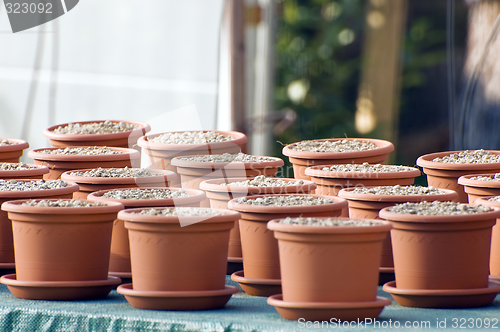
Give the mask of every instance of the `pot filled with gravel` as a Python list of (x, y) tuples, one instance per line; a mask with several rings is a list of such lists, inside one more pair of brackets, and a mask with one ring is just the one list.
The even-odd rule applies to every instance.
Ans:
[(471, 174), (492, 173), (500, 172), (500, 151), (475, 150), (473, 151), (466, 150), (464, 151), (453, 151), (433, 153), (424, 155), (418, 158), (416, 163), (423, 168), (423, 172), (427, 175), (427, 179), (428, 185), (436, 188), (451, 189), (456, 191), (459, 196), (459, 202), (464, 203), (468, 203), (468, 198), (463, 186), (458, 183), (458, 178), (462, 176)]
[(171, 160), (175, 157), (179, 156), (194, 155), (221, 154), (226, 153), (237, 153), (241, 151), (241, 147), (247, 142), (247, 138), (245, 134), (234, 131), (216, 131), (182, 131), (161, 133), (142, 137), (138, 139), (138, 144), (149, 157), (150, 168), (176, 171), (175, 166), (171, 165)]
[(29, 146), (28, 142), (20, 139), (14, 139), (10, 138), (6, 139), (4, 138), (0, 138), (0, 162), (15, 163), (19, 163), (20, 158), (23, 154), (23, 150), (27, 149)]
[[(8, 179), (6, 180), (0, 179), (0, 204), (12, 200), (33, 198), (56, 199), (71, 198), (74, 192), (78, 190), (78, 185), (67, 183), (61, 180), (23, 179)], [(12, 229), (12, 223), (5, 211), (0, 211), (0, 269), (9, 269), (14, 268), (14, 251)]]
[(32, 150), (28, 152), (28, 157), (33, 158), (36, 165), (44, 165), (49, 167), (50, 172), (44, 175), (44, 179), (56, 179), (60, 178), (61, 174), (70, 170), (89, 169), (101, 167), (105, 168), (138, 167), (140, 162), (140, 154), (137, 150), (133, 149), (115, 147), (95, 146), (89, 147), (44, 148)]
[(290, 161), (293, 165), (294, 177), (298, 179), (305, 179), (310, 180), (310, 176), (305, 173), (307, 167), (319, 165), (344, 164), (361, 164), (365, 162), (372, 164), (383, 163), (387, 158), (388, 154), (395, 149), (392, 143), (384, 140), (374, 139), (338, 138), (336, 139), (328, 139), (305, 141), (290, 144), (284, 147), (282, 153), (286, 156), (288, 156)]
[(74, 193), (73, 199), (86, 199), (89, 194), (96, 191), (119, 188), (144, 187), (170, 187), (179, 185), (179, 176), (173, 172), (164, 170), (150, 170), (146, 169), (125, 167), (121, 168), (100, 168), (74, 170), (64, 172), (61, 176), (62, 180), (79, 184), (79, 191)]
[[(302, 317), (307, 320), (327, 320), (333, 317), (343, 320), (353, 320), (377, 317), (386, 305), (392, 303), (389, 299), (377, 296), (378, 274), (382, 243), (392, 227), (390, 223), (380, 220), (337, 218), (300, 217), (271, 220), (266, 227), (272, 231), (278, 242), (281, 270), (282, 294), (270, 296), (268, 303), (275, 306), (279, 313), (285, 318), (294, 320)], [(358, 307), (358, 311), (347, 312), (349, 307)], [(335, 308), (344, 310), (334, 314)], [(329, 312), (321, 311), (330, 308)]]
[(271, 280), (280, 287), (280, 272), (278, 244), (272, 232), (267, 229), (267, 222), (273, 219), (292, 217), (331, 217), (340, 216), (342, 209), (347, 208), (347, 202), (342, 198), (327, 196), (304, 194), (289, 194), (287, 195), (259, 195), (235, 199), (228, 201), (228, 208), (240, 212), (242, 217), (239, 221), (244, 271), (244, 276), (240, 271), (233, 274), (232, 279), (240, 283), (245, 291), (251, 295), (269, 296), (278, 293), (267, 293), (277, 291), (277, 288), (260, 291), (259, 287)]
[(30, 164), (20, 162), (18, 163), (0, 163), (0, 179), (42, 179), (44, 174), (49, 173), (49, 169), (47, 166)]
[(496, 196), (500, 195), (500, 173), (485, 173), (483, 174), (474, 174), (466, 175), (459, 177), (457, 183), (463, 186), (464, 190), (468, 197), (468, 203), (473, 204), (476, 199), (483, 197), (492, 196)]
[(137, 140), (151, 130), (151, 127), (146, 123), (138, 121), (104, 120), (88, 121), (74, 122), (55, 125), (48, 128), (43, 131), (43, 135), (49, 139), (50, 144), (54, 147), (94, 146), (104, 146), (128, 148), (133, 148), (137, 145)]
[[(124, 205), (125, 209), (144, 207), (199, 207), (200, 203), (205, 197), (205, 193), (199, 190), (175, 188), (122, 188), (118, 189), (113, 189), (103, 190), (91, 193), (87, 198), (89, 201), (105, 203), (112, 202), (118, 202)], [(109, 274), (124, 278), (131, 278), (130, 250), (128, 232), (124, 225), (124, 221), (118, 218), (114, 221), (113, 225), (109, 269)]]
[[(489, 271), (490, 269), (490, 275), (493, 276), (495, 281), (500, 281), (500, 221), (498, 217), (496, 222), (492, 229), (491, 241), (490, 260)], [(480, 197), (475, 200), (473, 204), (477, 205), (481, 205), (500, 208), (500, 196), (487, 196), (483, 197)]]
[[(400, 203), (409, 202), (434, 201), (457, 201), (458, 195), (455, 191), (446, 189), (437, 189), (432, 187), (410, 186), (404, 186), (397, 185), (393, 186), (360, 187), (343, 189), (338, 192), (338, 196), (347, 200), (349, 207), (349, 217), (355, 219), (379, 219), (379, 211), (384, 208), (396, 205)], [(389, 235), (383, 242), (382, 253), (381, 267), (393, 267), (393, 258), (391, 240)]]

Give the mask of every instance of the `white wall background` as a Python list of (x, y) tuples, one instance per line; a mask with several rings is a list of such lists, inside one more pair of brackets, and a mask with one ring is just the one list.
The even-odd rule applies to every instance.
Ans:
[[(28, 140), (30, 148), (47, 147), (48, 143), (41, 131), (50, 125), (74, 121), (101, 119), (130, 119), (148, 122), (153, 128), (151, 133), (170, 130), (203, 129), (216, 129), (216, 106), (219, 26), (222, 12), (222, 0), (81, 0), (75, 8), (61, 17), (40, 27), (12, 34), (4, 6), (0, 6), (0, 138), (22, 138)], [(25, 118), (30, 87), (33, 75), (38, 38), (43, 38), (43, 50), (32, 116)], [(50, 107), (51, 79), (53, 72), (53, 48), (57, 37), (59, 48), (54, 108)], [(22, 137), (23, 122), (28, 125), (26, 137)]]

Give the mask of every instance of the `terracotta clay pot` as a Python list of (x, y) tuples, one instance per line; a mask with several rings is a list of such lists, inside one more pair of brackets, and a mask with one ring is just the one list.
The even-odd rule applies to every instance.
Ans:
[(184, 217), (172, 216), (144, 215), (136, 213), (144, 209), (130, 209), (119, 212), (118, 218), (125, 221), (125, 226), (129, 231), (133, 285), (133, 289), (139, 291), (186, 291), (221, 290), (225, 288), (225, 279), (227, 264), (227, 252), (230, 230), (239, 217), (239, 213), (228, 210), (217, 210), (225, 214), (208, 217), (202, 217), (188, 216)]
[[(221, 178), (216, 179), (206, 180), (200, 183), (200, 189), (205, 191), (208, 199), (210, 199), (210, 208), (216, 208), (227, 209), (229, 200), (242, 197), (249, 196), (273, 194), (307, 194), (317, 186), (314, 183), (306, 180), (301, 184), (285, 186), (267, 187), (245, 186), (228, 186), (223, 184), (248, 180), (253, 180), (254, 178)], [(234, 228), (230, 232), (229, 249), (228, 254), (230, 258), (237, 258), (242, 257), (241, 243), (239, 226), (239, 222), (237, 221)], [(295, 179), (280, 178), (279, 180), (296, 182)]]
[(380, 217), (389, 221), (393, 226), (391, 233), (396, 283), (397, 287), (403, 289), (423, 289), (427, 290), (438, 289), (461, 289), (484, 288), (488, 287), (491, 234), (496, 218), (500, 217), (500, 209), (495, 207), (493, 211), (483, 213), (460, 215), (423, 215), (391, 213), (387, 207), (380, 211)]
[[(72, 174), (75, 171), (67, 171), (61, 174), (61, 179), (68, 182), (77, 183), (79, 186), (79, 190), (73, 194), (73, 199), (86, 199), (89, 194), (93, 192), (109, 189), (127, 188), (162, 187), (178, 186), (179, 182), (179, 176), (173, 172), (162, 170), (155, 170), (154, 172), (163, 174), (163, 175), (143, 177), (92, 177), (80, 176)], [(79, 172), (91, 171), (93, 169), (80, 169)]]
[[(468, 198), (462, 185), (457, 182), (458, 178), (462, 176), (471, 174), (492, 173), (500, 172), (500, 163), (465, 164), (461, 164), (437, 162), (431, 161), (436, 158), (441, 158), (448, 155), (461, 152), (462, 151), (449, 151), (447, 152), (442, 152), (427, 154), (420, 157), (416, 160), (417, 165), (422, 167), (424, 172), (427, 176), (428, 185), (437, 188), (449, 189), (454, 190), (459, 194), (459, 202), (464, 203), (468, 203)], [(496, 154), (500, 154), (500, 151), (487, 151)]]
[(476, 174), (466, 175), (459, 177), (457, 183), (463, 186), (465, 192), (468, 196), (468, 200), (469, 204), (473, 204), (476, 199), (483, 197), (492, 196), (496, 196), (500, 195), (500, 181), (496, 181), (492, 180), (490, 181), (474, 180), (470, 178), (474, 177), (481, 176), (492, 178), (494, 177), (495, 173), (485, 173), (483, 174)]
[[(232, 136), (236, 139), (230, 141), (198, 144), (173, 144), (155, 143), (148, 140), (153, 138), (162, 135), (163, 133), (140, 137), (137, 143), (149, 157), (150, 168), (155, 169), (162, 169), (176, 172), (175, 166), (171, 165), (171, 160), (175, 157), (179, 156), (196, 155), (221, 154), (224, 153), (237, 153), (241, 151), (241, 147), (247, 142), (247, 138), (245, 134), (234, 131), (226, 131), (212, 130), (225, 136)], [(184, 131), (171, 132), (174, 133), (180, 133)], [(209, 132), (205, 130), (204, 132)]]
[[(500, 225), (499, 218), (497, 218), (496, 222), (492, 229), (491, 241), (490, 258), (489, 271), (490, 269), (490, 275), (496, 276), (500, 276)], [(500, 208), (500, 202), (494, 201), (489, 201), (488, 199), (496, 196), (490, 196), (486, 197), (480, 197), (473, 201), (475, 205), (483, 205), (487, 206)]]
[(277, 220), (272, 220), (267, 225), (278, 241), (283, 295), (283, 301), (298, 302), (352, 302), (375, 301), (377, 296), (377, 291), (382, 242), (387, 236), (392, 226), (389, 222), (379, 221), (377, 225), (365, 226), (313, 226), (282, 224)]
[[(7, 140), (13, 143), (12, 145), (8, 145), (0, 146), (0, 162), (18, 163), (20, 160), (20, 158), (23, 154), (23, 150), (27, 149), (29, 146), (28, 142), (20, 139), (14, 139), (8, 138)], [(0, 141), (5, 139), (1, 138)]]
[[(89, 194), (87, 198), (89, 201), (106, 203), (113, 202), (117, 202), (123, 204), (126, 209), (144, 207), (161, 207), (165, 206), (176, 207), (199, 207), (200, 201), (205, 198), (205, 193), (199, 190), (181, 189), (192, 196), (166, 199), (115, 199), (102, 197), (104, 194), (117, 188), (113, 189), (103, 190)], [(121, 277), (127, 277), (131, 273), (130, 254), (130, 250), (128, 232), (124, 225), (124, 221), (120, 219), (116, 219), (113, 224), (113, 228), (111, 245), (109, 269), (111, 275), (115, 275)], [(168, 190), (175, 191), (182, 190), (179, 188), (168, 188)], [(137, 187), (132, 188), (118, 188), (121, 189), (137, 189)], [(161, 189), (159, 188), (141, 188), (144, 189)]]
[(23, 281), (65, 281), (108, 280), (109, 253), (113, 221), (116, 217), (118, 211), (124, 208), (121, 203), (110, 203), (106, 206), (80, 207), (48, 207), (26, 206), (21, 205), (27, 200), (16, 200), (3, 203), (2, 210), (8, 212), (8, 217), (12, 220), (16, 265), (16, 279)]
[[(42, 179), (43, 175), (49, 173), (49, 167), (41, 165), (27, 164), (30, 168), (29, 169), (13, 170), (0, 170), (0, 179)], [(17, 162), (13, 165), (18, 164)]]
[[(381, 195), (357, 193), (353, 192), (356, 188), (341, 189), (337, 195), (347, 200), (349, 207), (349, 217), (353, 219), (379, 219), (379, 211), (384, 208), (396, 205), (400, 203), (409, 202), (434, 201), (457, 201), (458, 195), (454, 190), (441, 189), (445, 194), (429, 195)], [(387, 236), (383, 243), (382, 250), (382, 254), (381, 267), (394, 267), (391, 240), (390, 236)]]
[(48, 166), (50, 170), (50, 173), (44, 175), (44, 179), (56, 179), (60, 178), (61, 174), (67, 171), (72, 170), (89, 169), (101, 167), (104, 168), (138, 167), (140, 162), (140, 153), (134, 149), (112, 147), (110, 148), (122, 152), (121, 154), (105, 155), (69, 155), (42, 153), (43, 150), (55, 150), (60, 148), (45, 148), (32, 150), (28, 152), (28, 157), (33, 158), (35, 164)]
[[(347, 208), (347, 201), (341, 198), (335, 197), (303, 194), (302, 196), (307, 196), (327, 198), (334, 202), (328, 204), (301, 206), (275, 206), (253, 205), (238, 203), (238, 199), (233, 199), (228, 202), (228, 208), (242, 213), (239, 221), (243, 261), (244, 270), (246, 278), (265, 279), (280, 279), (279, 251), (277, 241), (274, 237), (273, 232), (267, 229), (267, 222), (273, 219), (279, 219), (289, 217), (332, 217), (339, 216), (343, 208)], [(251, 196), (251, 199), (265, 197), (266, 195)]]
[[(284, 147), (282, 153), (286, 156), (288, 156), (290, 161), (293, 165), (294, 177), (298, 179), (303, 179), (310, 180), (310, 178), (305, 172), (306, 168), (317, 165), (346, 164), (361, 164), (365, 162), (372, 164), (379, 164), (384, 162), (387, 158), (389, 153), (394, 150), (394, 145), (390, 142), (384, 140), (359, 138), (347, 138), (347, 140), (353, 140), (368, 141), (378, 146), (378, 148), (376, 149), (362, 151), (342, 152), (336, 152), (332, 153), (324, 152), (317, 152), (297, 151), (290, 149), (290, 146), (297, 143), (294, 143)], [(335, 139), (330, 139), (316, 140), (319, 141), (337, 141), (346, 139), (344, 138), (337, 138)]]
[[(151, 127), (146, 123), (137, 121), (107, 120), (111, 122), (121, 122), (138, 125), (138, 128), (133, 130), (121, 132), (102, 134), (63, 134), (54, 132), (55, 129), (66, 126), (71, 123), (67, 123), (55, 125), (48, 128), (43, 131), (43, 135), (49, 139), (50, 144), (54, 147), (87, 146), (104, 146), (128, 148), (133, 148), (137, 144), (137, 140), (151, 130)], [(78, 124), (99, 123), (107, 121), (105, 120), (99, 120), (95, 121), (88, 121), (72, 122), (72, 124)]]
[[(68, 186), (61, 188), (40, 190), (20, 191), (0, 191), (0, 204), (8, 201), (22, 199), (33, 199), (37, 198), (44, 199), (62, 199), (71, 198), (74, 192), (78, 190), (78, 185), (74, 184), (68, 184)], [(8, 216), (7, 212), (2, 210), (0, 213), (0, 265), (10, 264), (14, 265), (14, 250), (12, 230), (12, 223)], [(30, 179), (16, 179), (17, 181), (24, 182), (30, 182)]]

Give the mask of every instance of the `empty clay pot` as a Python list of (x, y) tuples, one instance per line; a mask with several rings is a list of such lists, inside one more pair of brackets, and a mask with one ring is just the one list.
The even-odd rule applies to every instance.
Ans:
[(492, 179), (495, 174), (493, 173), (486, 173), (482, 174), (476, 174), (466, 175), (459, 177), (457, 183), (463, 186), (464, 190), (468, 197), (468, 203), (473, 204), (476, 199), (483, 197), (500, 195), (500, 181), (490, 180), (476, 180), (471, 178), (479, 176), (487, 177)]
[[(13, 139), (9, 138), (5, 139), (15, 144), (8, 145), (4, 145), (0, 146), (0, 162), (18, 163), (20, 160), (20, 158), (23, 154), (23, 150), (27, 149), (29, 146), (28, 142), (20, 139)], [(4, 138), (1, 138), (0, 141), (4, 140)]]

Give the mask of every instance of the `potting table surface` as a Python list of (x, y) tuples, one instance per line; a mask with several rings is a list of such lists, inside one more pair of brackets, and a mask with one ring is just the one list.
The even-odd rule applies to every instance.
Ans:
[[(274, 308), (266, 303), (266, 298), (250, 296), (242, 292), (234, 294), (224, 309), (188, 312), (143, 310), (133, 308), (122, 295), (113, 290), (106, 299), (87, 301), (38, 301), (17, 299), (9, 291), (5, 285), (0, 285), (0, 331), (7, 331), (176, 331), (291, 331), (346, 330), (346, 328), (331, 325), (320, 328), (310, 323), (308, 328), (302, 323), (282, 319)], [(442, 330), (437, 323), (446, 320), (446, 329), (460, 328), (461, 322), (466, 321), (461, 327), (473, 330), (487, 319), (491, 320), (490, 329), (500, 329), (500, 322), (493, 324), (495, 319), (500, 321), (500, 299), (498, 295), (493, 304), (482, 308), (466, 309), (422, 309), (402, 307), (393, 301), (392, 305), (386, 307), (377, 319), (377, 327), (373, 324), (358, 326), (351, 326), (350, 329), (390, 330), (399, 324), (401, 329), (412, 330)], [(379, 287), (379, 296), (391, 297)], [(470, 317), (474, 320), (474, 328), (469, 327)], [(237, 285), (227, 277), (226, 284)]]

